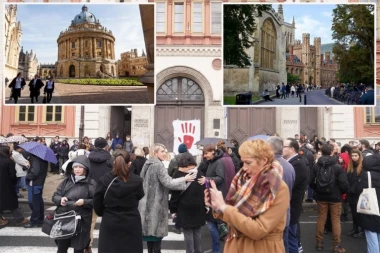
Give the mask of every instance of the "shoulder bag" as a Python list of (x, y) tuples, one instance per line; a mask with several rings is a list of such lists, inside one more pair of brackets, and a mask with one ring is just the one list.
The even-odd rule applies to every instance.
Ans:
[(357, 212), (360, 213), (369, 215), (373, 215), (380, 216), (378, 201), (376, 192), (375, 188), (372, 188), (371, 175), (369, 171), (368, 172), (368, 188), (364, 188), (361, 194), (360, 194), (357, 206)]
[(81, 224), (81, 216), (77, 214), (74, 210), (72, 210), (67, 212), (59, 214), (55, 213), (51, 215), (46, 216), (42, 229), (42, 232), (49, 235), (49, 237), (57, 240), (62, 239), (68, 239), (73, 237), (77, 235), (82, 231)]

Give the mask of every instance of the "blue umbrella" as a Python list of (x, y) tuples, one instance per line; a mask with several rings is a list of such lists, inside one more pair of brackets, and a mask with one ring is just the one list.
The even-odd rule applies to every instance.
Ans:
[(51, 149), (44, 145), (37, 142), (32, 141), (30, 142), (26, 142), (19, 145), (22, 148), (26, 151), (42, 159), (43, 160), (56, 164), (58, 162), (54, 153)]
[(260, 140), (258, 139), (265, 141), (271, 136), (264, 135), (260, 134), (262, 135), (257, 135), (249, 137), (247, 140)]

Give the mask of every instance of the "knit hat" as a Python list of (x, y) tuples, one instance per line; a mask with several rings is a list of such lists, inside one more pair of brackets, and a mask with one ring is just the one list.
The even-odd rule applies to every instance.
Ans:
[(87, 169), (86, 168), (83, 164), (76, 162), (74, 162), (72, 166), (73, 169), (76, 165), (77, 166)]
[(108, 145), (107, 141), (103, 138), (102, 137), (98, 137), (95, 141), (95, 147), (98, 148), (103, 148), (107, 146)]
[(178, 152), (180, 153), (184, 153), (188, 151), (188, 149), (186, 145), (187, 144), (181, 143), (178, 147)]

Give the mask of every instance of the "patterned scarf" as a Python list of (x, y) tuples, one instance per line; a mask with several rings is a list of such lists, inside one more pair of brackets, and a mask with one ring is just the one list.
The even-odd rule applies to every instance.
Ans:
[[(271, 205), (274, 201), (279, 187), (282, 180), (283, 169), (278, 161), (274, 161), (271, 167), (266, 166), (259, 171), (254, 177), (250, 178), (248, 176), (242, 169), (236, 174), (231, 183), (231, 186), (226, 198), (226, 203), (233, 206), (237, 207), (240, 212), (248, 217), (252, 217), (253, 218), (265, 212)], [(240, 234), (240, 232), (230, 226), (229, 237), (228, 235), (227, 240), (231, 239), (232, 233)]]

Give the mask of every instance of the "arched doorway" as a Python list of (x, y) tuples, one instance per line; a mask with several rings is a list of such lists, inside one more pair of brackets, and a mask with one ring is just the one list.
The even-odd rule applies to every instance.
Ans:
[(70, 65), (69, 70), (69, 77), (75, 77), (75, 66), (74, 65)]
[(199, 119), (201, 122), (201, 138), (203, 138), (205, 97), (202, 89), (199, 84), (189, 77), (178, 76), (165, 80), (157, 90), (156, 95), (155, 118), (160, 120), (155, 120), (155, 142), (161, 143), (165, 145), (169, 151), (173, 151), (174, 137), (173, 120), (190, 120)]

